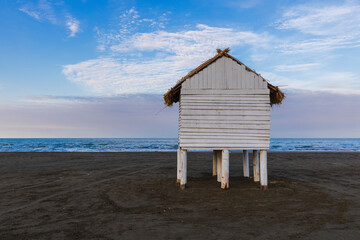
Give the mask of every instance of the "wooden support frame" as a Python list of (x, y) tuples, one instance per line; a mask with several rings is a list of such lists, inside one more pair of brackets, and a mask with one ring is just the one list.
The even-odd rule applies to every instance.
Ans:
[(181, 175), (181, 151), (180, 147), (177, 151), (177, 178), (176, 182), (179, 183), (180, 183)]
[(187, 182), (187, 150), (183, 149), (181, 149), (180, 152), (180, 187), (182, 190), (185, 189), (185, 186)]
[(224, 189), (229, 189), (229, 150), (225, 149), (223, 150), (222, 151), (222, 167), (221, 184), (221, 188)]
[(260, 175), (260, 171), (259, 167), (260, 163), (259, 162), (259, 150), (253, 150), (253, 176), (254, 182), (259, 182)]
[(212, 176), (216, 176), (217, 174), (217, 153), (218, 155), (217, 150), (213, 150), (213, 169)]
[(249, 154), (248, 150), (243, 150), (243, 176), (246, 177), (250, 177), (249, 170)]
[(222, 151), (220, 150), (216, 150), (217, 154), (216, 153), (217, 159), (217, 181), (220, 182), (221, 182), (222, 170)]
[[(213, 176), (217, 176), (217, 181), (221, 183), (221, 189), (229, 189), (229, 149), (224, 149), (222, 150), (213, 150)], [(253, 150), (253, 166), (254, 182), (260, 182), (260, 188), (265, 191), (268, 187), (267, 159), (267, 150), (261, 149), (263, 150)], [(180, 189), (185, 189), (187, 182), (187, 149), (179, 148), (177, 151), (177, 180), (180, 184)], [(244, 176), (249, 178), (249, 150), (243, 150), (243, 158)]]
[(262, 190), (266, 190), (268, 187), (268, 183), (267, 166), (267, 151), (265, 150), (260, 150), (260, 187)]

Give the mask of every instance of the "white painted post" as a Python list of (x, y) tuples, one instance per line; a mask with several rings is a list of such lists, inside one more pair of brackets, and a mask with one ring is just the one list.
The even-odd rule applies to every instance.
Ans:
[(177, 151), (177, 181), (175, 182), (180, 183), (181, 175), (181, 152), (180, 147)]
[(217, 150), (213, 150), (213, 171), (212, 175), (215, 176), (217, 175)]
[(259, 150), (253, 150), (253, 172), (254, 182), (259, 182)]
[(223, 151), (217, 150), (217, 155), (216, 153), (217, 157), (217, 181), (220, 182), (221, 182), (222, 168), (222, 152)]
[(243, 150), (243, 173), (244, 177), (249, 177), (249, 157), (248, 150)]
[(268, 186), (267, 166), (267, 151), (265, 150), (260, 150), (260, 187), (262, 190), (266, 190)]
[(180, 187), (182, 190), (185, 189), (185, 185), (187, 182), (187, 150), (181, 149), (181, 166), (182, 164), (181, 169), (182, 170), (181, 172)]
[(228, 189), (229, 187), (229, 150), (225, 149), (223, 150), (222, 151), (222, 169), (221, 184), (221, 188), (224, 189)]

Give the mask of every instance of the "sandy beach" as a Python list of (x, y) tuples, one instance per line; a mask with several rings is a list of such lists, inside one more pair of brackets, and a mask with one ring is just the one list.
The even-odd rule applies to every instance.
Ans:
[(269, 180), (269, 190), (261, 191), (258, 184), (242, 177), (241, 153), (230, 153), (230, 190), (221, 190), (220, 185), (212, 175), (212, 154), (208, 152), (190, 152), (188, 156), (188, 182), (186, 191), (181, 191), (176, 183), (176, 152), (172, 153), (0, 153), (0, 239), (360, 239), (360, 153), (322, 152), (272, 152), (268, 154)]

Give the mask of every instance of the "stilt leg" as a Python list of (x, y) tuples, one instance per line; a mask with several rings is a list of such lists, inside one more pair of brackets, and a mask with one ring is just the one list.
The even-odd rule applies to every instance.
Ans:
[(217, 154), (217, 181), (220, 182), (221, 182), (222, 168), (222, 151), (218, 150), (215, 152), (217, 152), (216, 156)]
[(181, 169), (180, 171), (181, 167), (181, 151), (179, 148), (177, 151), (177, 183), (180, 183), (181, 173)]
[(213, 150), (213, 171), (212, 175), (215, 176), (217, 175), (217, 150)]
[(229, 187), (229, 150), (225, 150), (227, 149), (223, 150), (222, 151), (222, 169), (221, 184), (221, 188), (224, 189), (228, 189)]
[(187, 182), (187, 150), (181, 149), (181, 164), (182, 164), (181, 168), (181, 172), (180, 187), (181, 189), (185, 189), (185, 186)]
[(254, 182), (259, 182), (259, 151), (257, 150), (253, 150), (253, 172)]
[(248, 150), (243, 150), (243, 173), (244, 177), (249, 177), (249, 157)]
[(262, 190), (266, 190), (268, 186), (267, 166), (267, 151), (265, 150), (260, 150), (260, 187)]

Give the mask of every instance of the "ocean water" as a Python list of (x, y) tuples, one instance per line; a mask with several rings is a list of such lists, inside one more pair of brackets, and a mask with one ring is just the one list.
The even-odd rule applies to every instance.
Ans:
[[(0, 138), (0, 152), (130, 152), (149, 152), (172, 151), (176, 151), (178, 147), (177, 144), (177, 138), (9, 138)], [(272, 138), (270, 142), (270, 151), (360, 151), (360, 138), (354, 139), (356, 138)]]

